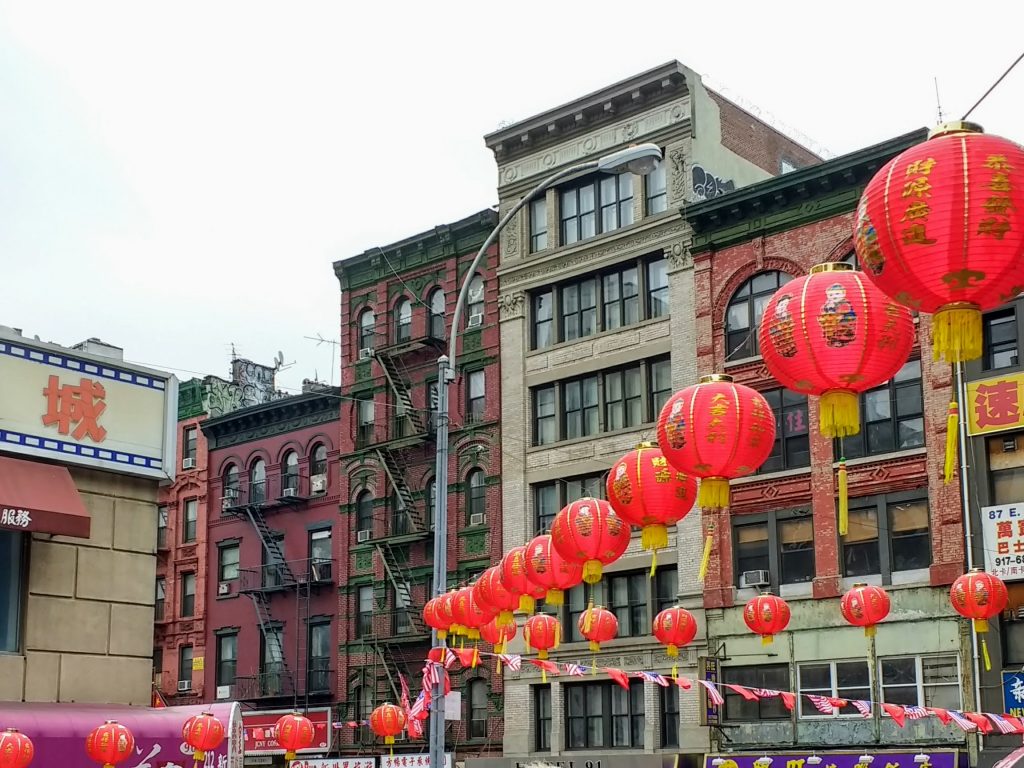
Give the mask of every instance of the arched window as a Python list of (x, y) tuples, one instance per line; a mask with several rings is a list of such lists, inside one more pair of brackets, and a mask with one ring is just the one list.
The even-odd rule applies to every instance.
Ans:
[(282, 477), (282, 488), (283, 494), (287, 494), (289, 488), (293, 494), (297, 494), (299, 487), (299, 458), (297, 452), (290, 450), (285, 455), (282, 461), (281, 469)]
[(397, 303), (394, 312), (394, 316), (396, 340), (399, 343), (407, 341), (411, 338), (412, 310), (412, 304), (408, 299), (404, 298)]
[(222, 475), (222, 481), (225, 498), (237, 499), (240, 485), (239, 472), (238, 466), (233, 463), (229, 463), (225, 468)]
[(486, 520), (483, 516), (485, 511), (485, 475), (482, 469), (477, 468), (470, 471), (467, 476), (467, 512), (470, 524), (481, 524)]
[(430, 324), (429, 328), (431, 337), (437, 339), (445, 339), (445, 293), (439, 288), (431, 292), (429, 298)]
[(375, 316), (372, 310), (366, 309), (359, 314), (358, 319), (358, 350), (373, 349), (374, 341)]
[[(474, 322), (481, 323), (484, 312), (484, 282), (482, 278), (479, 274), (475, 274), (470, 281), (467, 298), (467, 324), (471, 326)], [(473, 320), (474, 317), (479, 317), (478, 321)]]
[(368, 491), (364, 491), (357, 496), (356, 505), (356, 530), (360, 532), (365, 531), (372, 531), (373, 527), (373, 499), (372, 494)]
[(760, 354), (758, 339), (758, 327), (764, 308), (777, 289), (791, 280), (791, 276), (779, 271), (766, 271), (755, 275), (742, 284), (729, 301), (726, 313), (726, 360), (732, 360), (752, 357)]
[(487, 699), (488, 689), (486, 680), (478, 678), (469, 682), (468, 701), (469, 738), (478, 739), (486, 738), (488, 734), (488, 703)]
[(318, 443), (313, 449), (311, 456), (311, 476), (326, 475), (327, 471), (327, 449), (324, 444)]
[(433, 477), (426, 483), (425, 494), (425, 502), (426, 522), (429, 530), (433, 530), (436, 511), (436, 482)]
[(265, 501), (266, 497), (266, 465), (263, 459), (258, 458), (251, 464), (250, 473), (249, 503), (259, 503)]

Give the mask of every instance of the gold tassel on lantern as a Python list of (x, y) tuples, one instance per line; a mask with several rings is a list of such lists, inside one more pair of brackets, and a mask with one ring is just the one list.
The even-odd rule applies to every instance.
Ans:
[(954, 363), (964, 362), (979, 358), (982, 354), (982, 315), (978, 307), (968, 302), (956, 302), (944, 306), (934, 313), (932, 317), (934, 359)]
[(848, 487), (848, 473), (846, 467), (845, 457), (841, 457), (839, 461), (838, 478), (838, 496), (839, 518), (839, 534), (844, 537), (848, 532), (849, 510)]
[(975, 619), (973, 622), (974, 630), (978, 635), (980, 640), (984, 665), (986, 671), (991, 671), (991, 662), (987, 646), (986, 638), (989, 628), (987, 620), (983, 619)]
[(595, 584), (600, 581), (603, 571), (603, 566), (600, 560), (593, 559), (585, 561), (583, 568), (583, 581), (588, 584)]
[(549, 589), (546, 594), (545, 599), (545, 603), (550, 605), (559, 606), (564, 605), (564, 591), (560, 589)]
[(773, 642), (773, 635), (762, 635), (762, 645), (765, 646), (771, 645)]
[(820, 431), (824, 436), (832, 438), (840, 438), (857, 434), (860, 428), (859, 406), (858, 397), (855, 393), (845, 390), (831, 390), (823, 393), (820, 398), (819, 407)]
[(645, 550), (656, 550), (668, 547), (668, 533), (667, 526), (659, 523), (644, 526), (641, 531), (641, 547)]
[(955, 470), (957, 458), (959, 415), (958, 404), (954, 401), (948, 405), (947, 420), (947, 429), (944, 462), (944, 483), (949, 484), (952, 480)]
[(703, 551), (698, 574), (698, 580), (703, 583), (708, 571), (713, 544), (714, 523), (708, 527), (708, 533), (705, 539)]
[(698, 506), (705, 509), (723, 509), (728, 507), (730, 499), (729, 482), (725, 477), (708, 477), (701, 479), (698, 494)]
[(535, 609), (535, 599), (531, 596), (527, 594), (524, 594), (519, 596), (519, 613), (532, 614)]

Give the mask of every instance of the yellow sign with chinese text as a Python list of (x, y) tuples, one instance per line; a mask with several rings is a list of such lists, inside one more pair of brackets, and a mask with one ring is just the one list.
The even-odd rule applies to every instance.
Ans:
[(203, 671), (205, 666), (205, 657), (201, 656), (193, 657), (192, 668), (193, 671)]
[(961, 418), (966, 418), (969, 435), (975, 436), (1017, 429), (1024, 428), (1024, 373), (1013, 373), (967, 383), (966, 403)]

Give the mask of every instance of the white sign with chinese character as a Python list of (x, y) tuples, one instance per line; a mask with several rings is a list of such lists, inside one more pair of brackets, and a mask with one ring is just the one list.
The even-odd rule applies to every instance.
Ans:
[(293, 760), (290, 764), (290, 768), (376, 768), (376, 757), (338, 757), (336, 758), (323, 758), (301, 759)]
[(1024, 502), (985, 507), (981, 508), (981, 523), (986, 570), (1006, 581), (1024, 580)]
[[(382, 755), (380, 758), (380, 768), (431, 768), (430, 759), (429, 754), (395, 754), (393, 755)], [(445, 768), (452, 768), (452, 762), (451, 753), (445, 753)]]

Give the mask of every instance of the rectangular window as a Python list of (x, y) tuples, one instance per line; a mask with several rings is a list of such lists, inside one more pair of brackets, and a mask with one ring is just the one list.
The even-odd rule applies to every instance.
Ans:
[(843, 571), (843, 576), (852, 577), (880, 574), (884, 583), (891, 583), (892, 572), (927, 569), (931, 563), (931, 552), (929, 526), (929, 508), (926, 498), (917, 495), (920, 491), (869, 497), (851, 500), (848, 533), (841, 538)]
[(642, 366), (637, 366), (604, 374), (605, 424), (605, 432), (636, 426), (644, 422), (642, 406)]
[(592, 335), (597, 332), (597, 279), (593, 277), (563, 286), (560, 290), (561, 320), (561, 339), (565, 342)]
[(666, 258), (659, 258), (647, 263), (648, 318), (666, 317), (669, 313), (669, 298), (668, 265)]
[(677, 567), (661, 567), (657, 569), (655, 585), (655, 603), (652, 616), (667, 608), (675, 606), (678, 602), (679, 584)]
[(218, 563), (219, 581), (224, 582), (233, 581), (239, 578), (240, 549), (238, 544), (218, 545)]
[(330, 690), (330, 680), (331, 640), (329, 623), (321, 622), (309, 624), (309, 652), (308, 691), (313, 692), (325, 692)]
[(158, 507), (157, 547), (159, 550), (166, 549), (168, 545), (168, 535), (169, 513), (168, 507), (162, 505)]
[(604, 323), (603, 330), (612, 330), (639, 322), (641, 317), (639, 295), (638, 266), (634, 265), (602, 276), (602, 303)]
[(193, 646), (189, 645), (183, 645), (179, 649), (178, 677), (179, 689), (184, 688), (183, 683), (188, 683), (187, 690), (191, 689), (192, 682), (193, 662)]
[(667, 211), (667, 167), (665, 162), (661, 162), (656, 169), (645, 176), (646, 214), (651, 215)]
[(551, 751), (551, 729), (552, 721), (551, 692), (550, 685), (539, 685), (533, 687), (535, 716), (534, 720), (535, 750), (540, 751)]
[(551, 483), (533, 485), (534, 523), (535, 534), (540, 535), (548, 531), (555, 516), (561, 508), (559, 498), (559, 493), (556, 481)]
[(619, 625), (619, 637), (641, 636), (650, 632), (648, 600), (648, 576), (641, 573), (607, 576), (607, 606), (616, 615)]
[(189, 499), (184, 502), (183, 519), (183, 530), (182, 543), (190, 543), (196, 540), (197, 533), (198, 503), (198, 499)]
[(373, 443), (374, 431), (374, 402), (372, 398), (361, 398), (356, 401), (357, 421), (357, 444), (360, 446), (365, 446)]
[(661, 711), (661, 747), (666, 748), (676, 748), (680, 747), (679, 734), (680, 717), (679, 712), (679, 688), (675, 684), (667, 687), (659, 687)]
[(195, 427), (189, 427), (184, 429), (183, 442), (183, 458), (194, 461), (197, 457), (197, 437), (198, 429)]
[(238, 636), (236, 632), (217, 635), (216, 686), (229, 686), (234, 685), (237, 671), (237, 644)]
[(672, 393), (671, 367), (670, 360), (663, 359), (650, 363), (649, 388), (649, 402), (650, 408), (647, 421), (657, 422), (662, 409)]
[(744, 573), (755, 571), (770, 571), (768, 523), (757, 523), (757, 524), (735, 525), (734, 533), (737, 578), (741, 580)]
[(556, 480), (531, 486), (532, 490), (534, 517), (534, 534), (539, 535), (547, 532), (554, 517), (560, 509), (569, 503), (585, 497), (604, 498), (604, 477), (601, 473)]
[(961, 709), (960, 680), (957, 656), (953, 655), (940, 656), (914, 656), (883, 658), (879, 660), (880, 677), (883, 702), (908, 706), (921, 706), (957, 710)]
[(850, 703), (842, 707), (833, 707), (831, 714), (826, 714), (815, 707), (804, 695), (813, 695), (846, 700), (871, 700), (871, 693), (867, 662), (862, 660), (802, 664), (798, 665), (799, 705), (799, 717), (804, 718), (818, 718), (842, 716), (860, 717), (859, 711)]
[(630, 681), (629, 691), (613, 682), (565, 684), (567, 734), (566, 732), (566, 750), (610, 747), (643, 747), (644, 697), (643, 683), (638, 680)]
[(261, 583), (264, 588), (272, 588), (281, 587), (284, 582), (284, 574), (281, 554), (283, 550), (283, 540), (284, 534), (276, 534), (274, 538), (278, 545), (272, 550), (265, 546), (261, 548), (262, 579)]
[[(757, 701), (748, 701), (730, 689), (726, 689), (724, 693), (725, 703), (725, 720), (737, 722), (751, 722), (769, 720), (789, 720), (789, 714), (780, 697), (761, 698)], [(722, 667), (723, 682), (751, 688), (762, 688), (783, 691), (791, 690), (789, 676), (789, 668), (787, 664), (734, 667)]]
[(195, 573), (185, 573), (181, 575), (181, 580), (180, 617), (185, 618), (194, 616), (195, 612), (195, 599), (196, 577)]
[[(162, 621), (166, 618), (165, 614), (166, 596), (166, 581), (164, 577), (158, 577), (155, 582), (155, 604), (154, 617), (155, 621)], [(2, 534), (0, 534), (0, 540), (2, 540)]]
[[(743, 588), (756, 588), (808, 582), (814, 579), (815, 571), (814, 540), (814, 526), (812, 517), (804, 511), (791, 510), (756, 515), (754, 519), (737, 518), (733, 528), (734, 541), (736, 586)], [(764, 576), (761, 571), (768, 572), (768, 585), (763, 584)]]
[(555, 343), (555, 337), (553, 325), (553, 313), (554, 293), (550, 288), (546, 290), (532, 295), (531, 304), (532, 313), (533, 349), (542, 349)]
[(467, 377), (468, 400), (467, 401), (467, 417), (470, 422), (479, 422), (484, 420), (486, 395), (485, 370), (470, 371)]
[(886, 505), (890, 536), (892, 560), (892, 571), (902, 571), (927, 568), (931, 565), (929, 525), (929, 508), (925, 499), (900, 503), (891, 503)]
[(785, 584), (809, 582), (813, 580), (815, 573), (814, 542), (814, 534), (813, 519), (809, 517), (778, 521), (777, 526), (779, 545), (780, 571), (780, 583)]
[(556, 397), (556, 389), (555, 384), (533, 389), (533, 408), (534, 414), (533, 423), (533, 439), (534, 445), (544, 445), (553, 443), (558, 439), (557, 430)]
[(472, 681), (469, 685), (469, 708), (469, 737), (475, 739), (482, 739), (487, 738), (488, 712), (488, 702), (487, 695), (488, 691), (487, 682), (483, 679), (479, 678)]
[(1017, 326), (1017, 321), (1015, 308), (1009, 308), (985, 315), (983, 331), (983, 366), (985, 370), (992, 370), (1017, 366), (1019, 358)]
[(534, 253), (547, 248), (547, 201), (545, 196), (540, 196), (531, 201), (529, 217), (530, 229), (530, 251)]
[(599, 430), (598, 419), (599, 400), (598, 389), (598, 376), (594, 375), (565, 383), (563, 387), (564, 408), (565, 412), (564, 432), (566, 439), (570, 439), (597, 434)]
[(581, 642), (585, 640), (579, 630), (579, 620), (586, 610), (592, 597), (595, 605), (603, 605), (614, 613), (619, 623), (618, 637), (640, 636), (651, 631), (648, 619), (665, 608), (676, 605), (678, 601), (678, 571), (673, 565), (659, 568), (655, 579), (651, 579), (648, 571), (621, 573), (606, 575), (603, 581), (591, 587), (580, 585), (567, 591), (562, 625), (566, 628), (566, 641), (571, 642)]
[(373, 628), (374, 595), (372, 586), (360, 586), (358, 590), (358, 633), (360, 637), (366, 637), (372, 634)]
[(858, 434), (844, 439), (835, 448), (836, 456), (844, 456), (848, 459), (882, 454), (921, 447), (925, 445), (920, 360), (910, 360), (889, 382), (860, 395), (861, 428)]
[(771, 472), (810, 466), (810, 458), (808, 424), (808, 402), (806, 396), (780, 388), (762, 392), (772, 409), (776, 422), (776, 437), (772, 452), (769, 457), (759, 469), (759, 473)]

